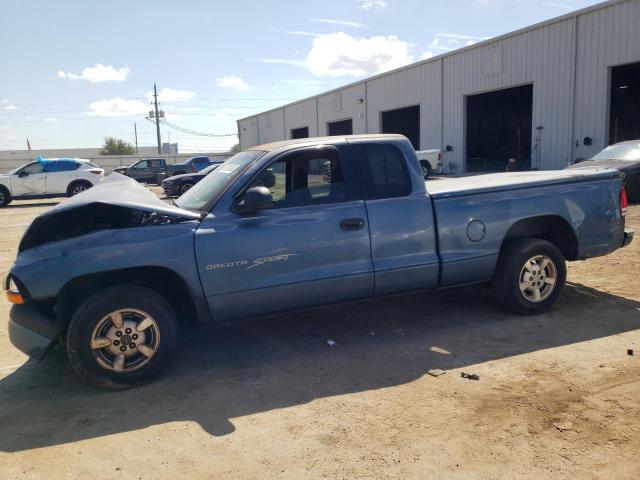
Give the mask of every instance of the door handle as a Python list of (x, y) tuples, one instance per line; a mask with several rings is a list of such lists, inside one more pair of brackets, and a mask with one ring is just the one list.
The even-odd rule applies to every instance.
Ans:
[(364, 227), (364, 220), (361, 218), (348, 218), (350, 219), (345, 219), (340, 222), (340, 228), (344, 231), (353, 231), (358, 230)]

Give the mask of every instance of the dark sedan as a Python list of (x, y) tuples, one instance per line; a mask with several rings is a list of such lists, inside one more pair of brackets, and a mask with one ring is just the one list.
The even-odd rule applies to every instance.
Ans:
[(217, 162), (203, 169), (198, 172), (185, 174), (175, 175), (165, 179), (162, 182), (162, 187), (167, 197), (177, 197), (183, 194), (195, 184), (201, 180), (209, 173), (216, 169), (223, 162)]
[(609, 146), (589, 160), (575, 164), (569, 167), (570, 169), (593, 168), (614, 168), (625, 174), (624, 181), (624, 186), (626, 190), (629, 202), (636, 203), (640, 203), (640, 140), (631, 140), (622, 142)]

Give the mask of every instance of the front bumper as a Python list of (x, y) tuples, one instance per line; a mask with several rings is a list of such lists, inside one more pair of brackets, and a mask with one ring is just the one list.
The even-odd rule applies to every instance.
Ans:
[(625, 247), (631, 243), (633, 239), (634, 235), (634, 231), (630, 229), (626, 229), (624, 230), (623, 241), (621, 247)]
[(176, 196), (176, 188), (174, 184), (172, 183), (169, 184), (163, 183), (162, 186), (164, 192), (166, 196)]
[(45, 315), (32, 305), (26, 304), (22, 305), (12, 305), (9, 316), (8, 332), (10, 340), (14, 346), (24, 353), (32, 357), (41, 358), (58, 340), (58, 327), (55, 320)]

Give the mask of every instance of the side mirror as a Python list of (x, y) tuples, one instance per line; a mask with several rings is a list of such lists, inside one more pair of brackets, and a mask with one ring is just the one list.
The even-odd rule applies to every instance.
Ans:
[(240, 211), (246, 212), (250, 212), (271, 207), (273, 204), (273, 198), (271, 193), (268, 188), (261, 186), (248, 189), (245, 193), (244, 198), (238, 205)]
[(19, 172), (18, 175), (21, 178), (23, 178), (29, 175), (29, 173), (23, 170)]

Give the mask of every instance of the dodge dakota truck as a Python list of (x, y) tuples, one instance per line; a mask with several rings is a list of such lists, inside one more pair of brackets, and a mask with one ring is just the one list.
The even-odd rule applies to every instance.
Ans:
[(185, 324), (215, 325), (272, 313), (406, 292), (490, 282), (502, 304), (524, 315), (548, 311), (560, 294), (566, 279), (566, 262), (609, 254), (631, 242), (633, 232), (625, 229), (626, 198), (620, 173), (612, 169), (515, 172), (425, 182), (411, 142), (399, 135), (369, 135), (292, 140), (255, 147), (234, 155), (169, 206), (132, 179), (113, 173), (98, 186), (68, 199), (37, 217), (25, 232), (4, 288), (10, 302), (9, 335), (16, 348), (40, 358), (58, 342), (65, 343), (68, 359), (77, 373), (99, 387), (116, 388), (145, 382), (164, 369), (177, 347), (180, 328)]

